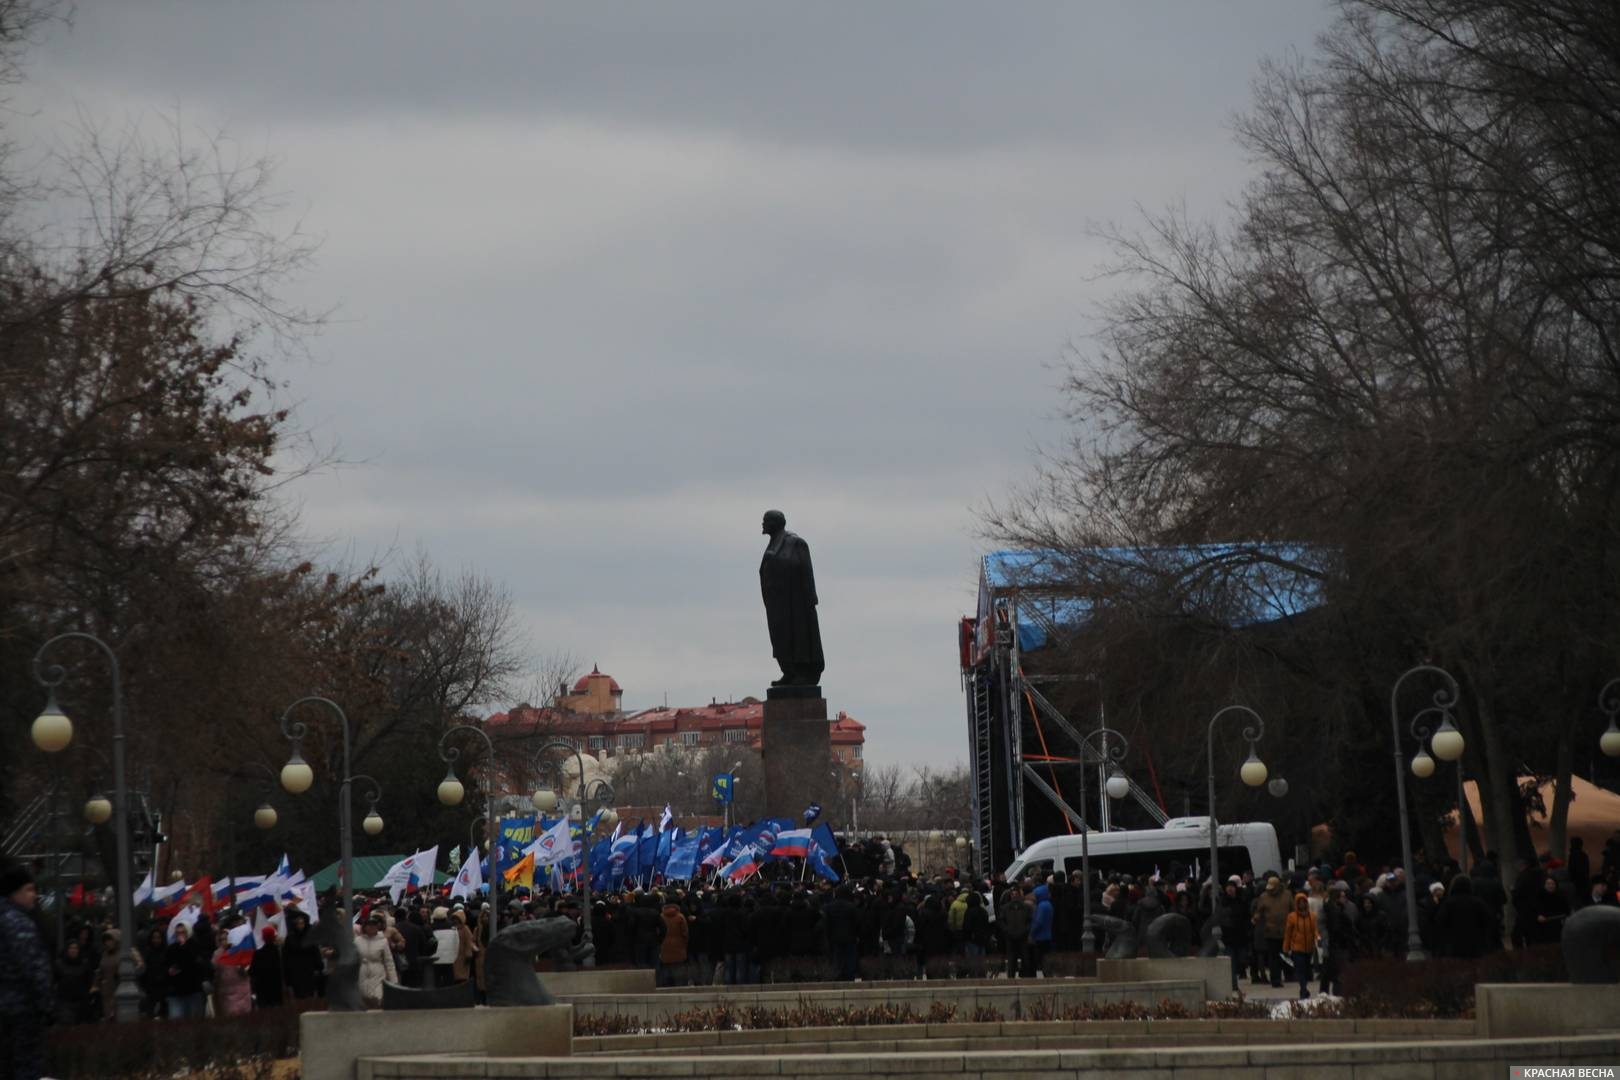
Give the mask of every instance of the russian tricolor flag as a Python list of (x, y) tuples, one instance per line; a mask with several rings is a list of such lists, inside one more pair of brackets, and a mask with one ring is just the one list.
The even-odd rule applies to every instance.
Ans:
[(740, 855), (721, 871), (722, 875), (734, 881), (739, 881), (757, 872), (759, 865), (759, 858), (756, 848), (752, 845), (748, 845)]
[(779, 834), (770, 850), (770, 854), (775, 857), (798, 857), (803, 858), (809, 855), (812, 839), (812, 830), (807, 828), (784, 831)]
[(255, 949), (255, 943), (252, 925), (245, 922), (230, 929), (227, 938), (227, 945), (219, 963), (232, 966), (250, 966), (253, 960)]

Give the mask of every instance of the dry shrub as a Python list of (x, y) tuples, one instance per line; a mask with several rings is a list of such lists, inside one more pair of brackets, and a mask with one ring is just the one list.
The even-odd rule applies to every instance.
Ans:
[(268, 1080), (275, 1059), (295, 1056), (298, 1051), (298, 1019), (301, 1012), (324, 1008), (324, 1002), (309, 1001), (253, 1012), (245, 1016), (204, 1019), (148, 1021), (126, 1024), (72, 1025), (50, 1029), (47, 1040), (47, 1075), (66, 1078), (133, 1077), (171, 1077), (177, 1073), (206, 1070), (226, 1080)]
[(1345, 1002), (1341, 1016), (1364, 1018), (1460, 1018), (1473, 1016), (1475, 987), (1478, 983), (1568, 982), (1560, 946), (1540, 946), (1509, 952), (1500, 952), (1478, 959), (1432, 957), (1417, 963), (1395, 958), (1371, 958), (1358, 960), (1346, 966), (1343, 977)]

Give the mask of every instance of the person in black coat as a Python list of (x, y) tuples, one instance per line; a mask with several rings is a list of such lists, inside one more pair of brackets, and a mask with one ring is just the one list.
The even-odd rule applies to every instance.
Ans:
[(916, 910), (914, 918), (914, 948), (918, 974), (924, 975), (927, 963), (933, 958), (946, 955), (949, 950), (949, 935), (946, 914), (937, 895), (929, 895)]
[(167, 944), (162, 960), (165, 969), (167, 998), (166, 1014), (170, 1020), (185, 1018), (202, 1019), (205, 1014), (203, 984), (211, 973), (211, 955), (202, 952), (184, 925), (174, 929), (174, 940)]
[(982, 978), (985, 974), (985, 956), (991, 944), (991, 921), (983, 896), (973, 890), (967, 896), (967, 910), (964, 915), (962, 932), (968, 978)]
[(781, 907), (780, 898), (774, 893), (766, 893), (760, 897), (754, 915), (754, 961), (752, 969), (755, 981), (765, 981), (776, 958), (785, 953), (787, 944), (786, 935), (785, 909)]
[(1559, 940), (1564, 923), (1570, 913), (1570, 906), (1554, 878), (1548, 876), (1543, 879), (1542, 889), (1537, 896), (1532, 912), (1532, 925), (1528, 928), (1526, 937), (1530, 944), (1556, 944)]
[(1511, 892), (1511, 897), (1514, 919), (1511, 941), (1514, 948), (1520, 948), (1532, 942), (1536, 934), (1536, 909), (1545, 873), (1538, 864), (1528, 859), (1521, 858), (1517, 860), (1518, 869)]
[(97, 968), (81, 951), (80, 941), (70, 940), (55, 964), (57, 1022), (65, 1024), (85, 1023), (96, 1019), (97, 1007), (92, 995)]
[(167, 944), (162, 926), (152, 926), (149, 931), (143, 953), (154, 961), (145, 963), (137, 977), (142, 996), (140, 1008), (142, 1017), (157, 1018), (164, 1014), (167, 978), (165, 964), (156, 961), (164, 956)]
[(1436, 947), (1440, 955), (1459, 958), (1478, 958), (1500, 947), (1500, 935), (1496, 921), (1489, 908), (1473, 891), (1471, 879), (1459, 873), (1453, 879), (1450, 891), (1435, 911), (1433, 923)]
[(716, 913), (719, 917), (718, 930), (722, 952), (725, 957), (725, 981), (727, 985), (747, 984), (751, 974), (750, 968), (753, 945), (753, 914), (751, 908), (745, 909), (742, 895), (733, 890), (725, 895), (723, 904)]
[(413, 906), (408, 913), (400, 912), (396, 914), (395, 927), (404, 943), (402, 953), (405, 963), (403, 970), (398, 972), (401, 985), (419, 989), (423, 986), (425, 964), (430, 962), (436, 947), (436, 940), (428, 934), (423, 924), (422, 908), (419, 904)]
[[(292, 911), (288, 917), (289, 927), (287, 937), (282, 947), (282, 964), (284, 981), (294, 999), (308, 999), (317, 996), (318, 981), (323, 969), (323, 963), (318, 945), (314, 942), (313, 931), (308, 915), (301, 911)], [(335, 913), (329, 917), (342, 918), (341, 914)]]
[(798, 957), (815, 956), (819, 951), (820, 916), (802, 894), (795, 894), (790, 903), (784, 920), (790, 955)]
[(274, 927), (267, 926), (262, 929), (263, 944), (255, 950), (249, 971), (251, 991), (256, 1008), (265, 1009), (279, 1007), (283, 1002), (285, 982), (281, 944), (276, 938)]
[(706, 986), (712, 984), (714, 968), (721, 960), (717, 941), (715, 937), (712, 910), (698, 893), (694, 892), (686, 897), (685, 913), (688, 923), (688, 953), (694, 968), (694, 980), (697, 985)]
[(1584, 849), (1584, 841), (1580, 836), (1574, 836), (1569, 839), (1566, 866), (1569, 880), (1577, 896), (1583, 898), (1588, 894), (1591, 881), (1591, 866), (1590, 859)]
[(859, 914), (853, 900), (853, 890), (847, 885), (841, 885), (822, 908), (821, 916), (830, 959), (836, 968), (838, 980), (852, 981), (858, 976), (858, 946), (860, 935)]
[(658, 964), (660, 933), (662, 922), (659, 903), (651, 894), (638, 893), (631, 907), (622, 910), (630, 928), (632, 960), (635, 966), (643, 968), (656, 968)]

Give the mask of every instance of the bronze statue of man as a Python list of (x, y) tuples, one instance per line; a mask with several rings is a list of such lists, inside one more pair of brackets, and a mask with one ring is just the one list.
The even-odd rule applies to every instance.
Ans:
[(817, 596), (808, 544), (799, 536), (786, 530), (785, 514), (772, 509), (764, 514), (761, 531), (770, 537), (760, 567), (761, 587), (773, 653), (782, 671), (781, 679), (774, 681), (772, 686), (817, 686), (825, 667), (817, 614)]

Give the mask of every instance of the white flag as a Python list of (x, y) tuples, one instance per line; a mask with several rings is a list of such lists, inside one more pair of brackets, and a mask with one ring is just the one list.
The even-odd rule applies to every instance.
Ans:
[(312, 926), (319, 923), (320, 917), (317, 896), (313, 882), (307, 880), (300, 883), (292, 889), (293, 895), (289, 902), (295, 909), (307, 915)]
[(255, 937), (255, 949), (262, 948), (267, 944), (264, 937), (263, 931), (265, 927), (273, 927), (275, 931), (275, 940), (278, 944), (286, 938), (286, 930), (284, 913), (279, 907), (273, 916), (266, 916), (262, 908), (256, 913), (253, 930)]
[(673, 820), (673, 814), (670, 805), (666, 803), (662, 813), (659, 825), (659, 832), (661, 833), (667, 830)]
[(534, 853), (536, 868), (551, 865), (574, 854), (574, 843), (572, 839), (569, 819), (565, 815), (553, 826), (535, 840), (524, 853)]
[(167, 942), (175, 943), (177, 929), (184, 926), (189, 934), (193, 929), (201, 914), (201, 907), (194, 905), (187, 905), (171, 918), (167, 930)]
[(456, 876), (450, 892), (451, 897), (471, 898), (476, 898), (483, 884), (481, 861), (475, 848), (460, 868)]
[(392, 902), (397, 904), (409, 881), (417, 857), (413, 854), (393, 864), (387, 872), (374, 883), (374, 888), (388, 888)]
[(141, 883), (134, 892), (132, 901), (134, 905), (139, 905), (147, 902), (153, 898), (153, 872), (149, 870)]

